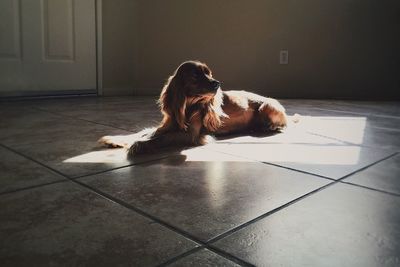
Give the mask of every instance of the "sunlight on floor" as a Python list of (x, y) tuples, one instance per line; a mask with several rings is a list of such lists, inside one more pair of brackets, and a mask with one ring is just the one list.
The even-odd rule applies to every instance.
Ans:
[(252, 161), (249, 159), (235, 156), (223, 153), (213, 151), (208, 149), (200, 148), (193, 148), (195, 149), (190, 149), (182, 151), (181, 154), (187, 157), (185, 161), (202, 162), (243, 162)]
[(68, 163), (101, 163), (108, 164), (119, 163), (127, 161), (127, 156), (126, 149), (107, 149), (109, 150), (94, 151), (82, 154), (68, 159), (63, 161), (63, 162)]
[(353, 143), (359, 145), (363, 143), (364, 135), (367, 121), (367, 117), (343, 117), (321, 116), (302, 116), (302, 121), (299, 125), (300, 127), (308, 132), (315, 133), (341, 140)]
[[(285, 133), (272, 136), (260, 137), (243, 136), (229, 139), (221, 140), (207, 146), (203, 147), (184, 150), (180, 154), (186, 157), (186, 161), (209, 162), (232, 162), (259, 161), (275, 163), (284, 163), (282, 162), (316, 165), (354, 165), (358, 163), (360, 155), (360, 147), (355, 145), (339, 142), (340, 139), (348, 140), (350, 138), (353, 144), (362, 144), (366, 122), (366, 117), (326, 117), (321, 116), (315, 117), (306, 116), (301, 118), (300, 124), (291, 125)], [(110, 164), (131, 163), (127, 158), (125, 149), (107, 149), (109, 150), (94, 151), (82, 154), (68, 159), (63, 162), (67, 163), (99, 163)], [(148, 155), (147, 157), (154, 159), (154, 155)]]
[[(296, 163), (318, 165), (353, 165), (358, 164), (361, 148), (357, 146), (343, 145), (325, 145), (303, 144), (220, 144), (212, 146), (214, 150), (221, 151), (225, 153), (231, 154), (259, 161), (277, 163), (285, 162), (290, 163)], [(197, 156), (197, 159), (203, 159), (207, 162), (207, 153), (206, 151), (203, 157)]]

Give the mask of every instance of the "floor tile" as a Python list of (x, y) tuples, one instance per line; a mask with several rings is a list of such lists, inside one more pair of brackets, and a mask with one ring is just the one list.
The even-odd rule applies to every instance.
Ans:
[(0, 177), (0, 193), (8, 192), (37, 185), (54, 182), (58, 181), (65, 180), (65, 178), (36, 163), (21, 156), (7, 149), (0, 147), (0, 168), (1, 172)]
[(152, 105), (156, 102), (157, 96), (118, 96), (116, 97), (82, 97), (76, 98), (76, 97), (61, 99), (48, 99), (32, 100), (27, 102), (33, 107), (43, 109), (52, 112), (67, 112), (71, 111), (70, 107), (74, 106), (76, 110), (88, 108), (98, 107), (98, 109), (106, 109), (109, 107), (123, 107), (134, 106), (139, 107), (144, 104)]
[(201, 250), (187, 256), (167, 266), (179, 267), (196, 266), (200, 267), (204, 266), (241, 266), (219, 255), (214, 253), (207, 249), (201, 249)]
[(338, 111), (352, 113), (354, 114), (367, 115), (385, 116), (392, 117), (400, 117), (400, 107), (399, 102), (391, 101), (359, 101), (337, 100), (320, 100), (298, 99), (285, 99), (280, 102), (288, 109), (294, 108), (295, 109), (299, 108), (310, 109), (316, 108), (326, 110)]
[(66, 108), (64, 103), (61, 105), (56, 105), (53, 101), (44, 105), (36, 104), (36, 107), (49, 112), (52, 112), (70, 117), (91, 121), (131, 131), (139, 131), (145, 128), (158, 126), (162, 118), (161, 113), (154, 97), (142, 97), (140, 98), (104, 98), (103, 100), (96, 103), (90, 102), (85, 104), (83, 103), (78, 104), (78, 107), (74, 109), (70, 109)]
[(215, 243), (215, 246), (257, 266), (389, 266), (399, 266), (400, 260), (400, 215), (397, 211), (400, 204), (400, 198), (374, 191), (344, 184), (336, 184), (261, 220)]
[(369, 187), (393, 193), (400, 195), (400, 154), (393, 157), (383, 161), (364, 170), (355, 174), (344, 180), (344, 181)]
[[(34, 110), (27, 108), (14, 108), (3, 111), (5, 110), (1, 110), (1, 116), (6, 119), (0, 120), (0, 133), (1, 143), (10, 145), (11, 144), (27, 142), (32, 142), (35, 138), (38, 133), (41, 133), (41, 128), (45, 128), (57, 122), (61, 125), (62, 121), (59, 117), (50, 114)], [(44, 141), (46, 140), (36, 140), (36, 142)], [(48, 135), (46, 135), (47, 139), (48, 142)]]
[(201, 149), (184, 151), (182, 156), (171, 157), (163, 160), (121, 169), (80, 179), (83, 182), (95, 188), (133, 205), (205, 241), (248, 221), (328, 183), (328, 180), (268, 165), (226, 155)]
[(1, 139), (0, 143), (4, 144), (8, 146), (33, 144), (55, 142), (62, 142), (72, 140), (87, 140), (87, 141), (95, 144), (98, 139), (103, 136), (106, 135), (129, 134), (130, 132), (109, 127), (93, 123), (52, 114), (45, 112), (33, 110), (29, 111), (16, 111), (16, 114), (10, 115), (7, 119), (0, 122), (1, 129), (0, 134)]
[[(369, 127), (400, 131), (399, 121), (400, 123), (400, 116), (395, 116), (372, 114), (367, 114), (353, 113), (348, 111), (328, 110), (317, 108), (300, 108), (294, 107), (287, 110), (289, 114), (293, 114), (298, 113), (300, 116), (300, 125), (304, 124), (306, 129), (312, 130), (314, 125), (315, 126), (320, 129), (322, 125), (330, 126), (329, 122), (335, 123), (329, 128), (332, 129), (334, 125), (343, 127), (335, 130), (349, 131), (348, 132), (355, 130), (359, 132)], [(339, 125), (342, 121), (343, 125)]]
[(323, 107), (319, 106), (318, 108), (330, 109), (333, 110), (349, 112), (362, 114), (369, 115), (386, 116), (391, 117), (400, 117), (400, 106), (398, 101), (339, 101), (335, 101), (331, 107)]
[(295, 126), (283, 133), (272, 136), (260, 137), (247, 136), (223, 140), (219, 140), (212, 144), (207, 145), (205, 149), (222, 152), (236, 156), (244, 157), (252, 160), (271, 163), (290, 168), (327, 177), (334, 179), (338, 179), (368, 165), (373, 163), (394, 153), (395, 150), (372, 148), (365, 147), (348, 144), (332, 139), (304, 132), (302, 129)]
[(196, 244), (150, 220), (145, 218), (126, 208), (105, 199), (68, 181), (68, 183), (50, 185), (38, 188), (0, 196), (1, 207), (0, 212), (0, 261), (3, 266), (114, 266), (152, 266), (159, 264), (196, 246)]
[(400, 150), (400, 139), (396, 137), (400, 134), (400, 117), (381, 117), (373, 115), (361, 115), (334, 111), (330, 111), (315, 109), (293, 109), (301, 114), (300, 121), (296, 126), (306, 132), (316, 134), (323, 136), (358, 145), (381, 148), (395, 149)]

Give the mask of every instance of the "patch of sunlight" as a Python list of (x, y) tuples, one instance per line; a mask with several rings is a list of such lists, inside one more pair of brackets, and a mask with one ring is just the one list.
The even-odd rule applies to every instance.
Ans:
[(363, 142), (367, 119), (366, 117), (360, 117), (320, 116), (304, 116), (301, 120), (299, 125), (308, 132), (313, 133), (319, 134), (355, 144), (362, 144)]
[(238, 157), (235, 156), (209, 150), (202, 148), (195, 148), (193, 149), (188, 149), (181, 152), (182, 155), (186, 156), (186, 161), (211, 162), (246, 162), (251, 161), (250, 159)]
[[(181, 154), (186, 157), (186, 161), (213, 162), (238, 162), (261, 161), (275, 163), (284, 163), (282, 162), (316, 165), (355, 165), (359, 162), (361, 148), (355, 145), (351, 145), (341, 142), (342, 140), (356, 144), (362, 144), (366, 125), (366, 117), (354, 117), (302, 116), (299, 123), (289, 125), (288, 129), (283, 133), (272, 136), (258, 137), (244, 136), (228, 139), (218, 141), (204, 147), (183, 150)], [(116, 164), (124, 163), (128, 161), (125, 149), (109, 149), (105, 150), (88, 152), (62, 161), (68, 163), (93, 163)]]
[(113, 164), (117, 163), (126, 162), (127, 160), (127, 154), (125, 149), (107, 149), (109, 150), (94, 151), (86, 153), (64, 160), (63, 162), (68, 163), (98, 163)]
[(354, 165), (358, 163), (360, 156), (360, 152), (361, 148), (357, 146), (347, 145), (325, 145), (303, 144), (218, 144), (213, 146), (213, 149), (219, 151), (230, 154), (258, 161), (277, 163), (287, 162), (290, 163), (297, 163), (315, 165)]

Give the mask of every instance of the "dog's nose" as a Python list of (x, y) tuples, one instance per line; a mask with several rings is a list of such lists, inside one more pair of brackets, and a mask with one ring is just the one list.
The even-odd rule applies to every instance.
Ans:
[(219, 81), (215, 80), (214, 79), (211, 83), (212, 86), (214, 90), (218, 89), (220, 87), (221, 83)]

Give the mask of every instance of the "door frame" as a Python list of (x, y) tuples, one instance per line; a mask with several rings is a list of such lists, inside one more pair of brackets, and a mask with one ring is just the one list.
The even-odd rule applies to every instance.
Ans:
[(95, 20), (96, 35), (95, 39), (96, 45), (96, 83), (97, 95), (102, 97), (103, 93), (103, 44), (102, 23), (102, 0), (95, 0)]

